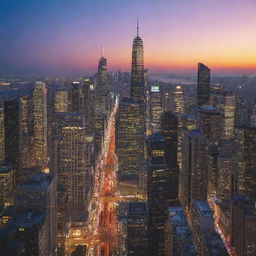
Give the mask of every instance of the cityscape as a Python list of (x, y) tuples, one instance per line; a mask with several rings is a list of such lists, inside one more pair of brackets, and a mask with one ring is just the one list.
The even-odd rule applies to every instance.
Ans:
[[(256, 256), (256, 51), (255, 47), (256, 37), (249, 29), (256, 25), (255, 9), (256, 2), (249, 0), (203, 0), (179, 1), (159, 0), (123, 1), (82, 0), (20, 1), (13, 5), (7, 0), (0, 0), (0, 36), (3, 40), (0, 49), (0, 256)], [(173, 45), (166, 33), (170, 31), (173, 38)], [(165, 41), (172, 45), (167, 49)]]

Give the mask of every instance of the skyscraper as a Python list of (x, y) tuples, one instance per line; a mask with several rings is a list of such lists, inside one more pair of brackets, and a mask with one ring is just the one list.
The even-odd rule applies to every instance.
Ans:
[(208, 67), (201, 63), (198, 63), (198, 67), (197, 86), (197, 102), (198, 106), (201, 106), (207, 103), (210, 98), (210, 70)]
[(239, 189), (240, 193), (242, 193), (249, 197), (249, 199), (253, 201), (255, 204), (256, 200), (256, 192), (255, 188), (256, 184), (256, 173), (255, 169), (256, 163), (256, 128), (254, 127), (244, 127), (239, 130), (239, 135), (238, 133), (239, 138), (238, 140), (240, 143), (240, 147), (239, 154), (241, 158), (241, 168), (240, 173), (238, 179), (238, 183), (241, 187)]
[(160, 130), (161, 118), (161, 113), (163, 112), (162, 99), (159, 85), (153, 85), (155, 86), (151, 86), (150, 94), (150, 107), (149, 105), (150, 110), (150, 114), (151, 130), (152, 133), (161, 131)]
[(184, 209), (181, 207), (172, 207), (168, 208), (168, 213), (166, 225), (166, 237), (165, 241), (166, 247), (166, 255), (170, 256), (174, 256), (179, 255), (177, 256), (189, 255), (193, 256), (197, 255), (196, 248), (193, 242), (192, 234), (189, 226), (186, 219)]
[[(16, 99), (4, 102), (4, 115), (5, 137), (5, 161), (14, 164), (16, 171), (19, 166), (19, 115), (20, 107), (19, 100), (17, 99)], [(16, 174), (16, 178), (19, 176), (18, 171)]]
[(184, 115), (185, 111), (185, 104), (183, 92), (182, 87), (181, 85), (177, 85), (174, 92), (174, 98), (175, 108), (173, 112), (177, 115), (178, 119), (178, 140), (177, 157), (180, 170), (182, 167), (182, 151), (181, 147), (182, 143), (183, 129), (182, 116)]
[(149, 252), (148, 251), (148, 213), (147, 206), (145, 202), (130, 202), (129, 205), (128, 213), (127, 228), (127, 242), (128, 256), (147, 256)]
[(207, 186), (208, 164), (208, 141), (206, 137), (202, 135), (201, 130), (193, 130), (187, 133), (184, 138), (183, 149), (183, 165), (180, 171), (179, 181), (179, 198), (184, 208), (186, 209), (190, 208), (194, 200), (207, 200)]
[(227, 92), (224, 92), (222, 96), (222, 101), (219, 107), (223, 114), (223, 120), (224, 124), (223, 131), (223, 138), (225, 139), (229, 139), (233, 137), (234, 136), (235, 118), (235, 111), (236, 99), (235, 94)]
[[(175, 192), (175, 186), (177, 190), (177, 186), (172, 182), (177, 180), (175, 176), (178, 174), (176, 173), (166, 165), (165, 160), (165, 141), (164, 136), (160, 133), (153, 133), (148, 139), (148, 196), (149, 218), (149, 241), (150, 255), (154, 256), (155, 255), (165, 255), (165, 234), (164, 229), (167, 216), (167, 211), (168, 207), (177, 204), (177, 191)], [(171, 187), (174, 185), (174, 188)]]
[(170, 177), (169, 184), (170, 185), (168, 189), (170, 192), (171, 196), (170, 198), (173, 202), (178, 201), (179, 175), (179, 170), (177, 158), (178, 146), (178, 119), (172, 112), (168, 111), (162, 114), (161, 121), (161, 131), (164, 137), (165, 141), (165, 162), (168, 168)]
[(175, 110), (174, 112), (178, 115), (183, 115), (185, 112), (185, 103), (184, 99), (183, 90), (181, 85), (177, 85), (174, 92), (174, 96)]
[(232, 198), (231, 215), (231, 244), (234, 250), (234, 255), (249, 256), (256, 255), (256, 235), (255, 237), (256, 229), (256, 211), (255, 206), (252, 201), (250, 201), (247, 197), (243, 196), (235, 196)]
[[(145, 123), (145, 116), (144, 87), (145, 76), (143, 56), (143, 44), (141, 39), (138, 35), (138, 25), (137, 28), (137, 35), (134, 40), (133, 44), (132, 61), (131, 97), (132, 98), (124, 98), (121, 100), (118, 114), (117, 129), (117, 154), (119, 162), (119, 172), (118, 174), (119, 182), (122, 181), (123, 187), (129, 188), (128, 183), (132, 183), (132, 197), (138, 197), (139, 193), (139, 188), (140, 178), (142, 174), (142, 164), (144, 161), (144, 145)], [(124, 194), (128, 192), (125, 188)]]
[(36, 160), (37, 165), (43, 166), (47, 158), (47, 91), (45, 83), (41, 82), (37, 82), (34, 87), (32, 96), (33, 116), (34, 141), (34, 146), (35, 162)]
[(1, 164), (0, 167), (0, 184), (1, 188), (0, 195), (0, 209), (3, 203), (4, 208), (5, 207), (12, 205), (13, 205), (14, 201), (15, 191), (14, 187), (15, 183), (15, 171), (12, 165), (10, 164)]
[(172, 168), (178, 168), (177, 158), (178, 144), (178, 119), (176, 115), (169, 111), (162, 113), (161, 122), (161, 132), (163, 133), (165, 140), (165, 160), (167, 165)]
[(83, 220), (85, 214), (87, 198), (87, 193), (86, 178), (88, 173), (87, 166), (89, 155), (86, 151), (85, 131), (84, 124), (82, 117), (77, 113), (64, 113), (60, 115), (61, 120), (60, 123), (60, 127), (58, 132), (59, 136), (58, 147), (58, 186), (62, 186), (65, 190), (67, 194), (69, 200), (68, 205), (68, 213), (72, 218), (74, 220)]
[(81, 89), (80, 82), (76, 81), (72, 83), (71, 98), (71, 111), (74, 112), (78, 113), (82, 110), (80, 108), (81, 94)]
[(102, 56), (99, 61), (98, 67), (97, 80), (96, 86), (94, 94), (94, 113), (95, 135), (95, 152), (96, 154), (100, 151), (104, 130), (104, 126), (106, 122), (108, 112), (109, 108), (109, 102), (110, 102), (108, 86), (107, 62), (106, 58)]
[(83, 98), (82, 107), (82, 113), (85, 119), (87, 133), (92, 134), (90, 135), (94, 134), (94, 104), (93, 106), (94, 101), (95, 87), (94, 82), (91, 78), (87, 78), (83, 80), (82, 87), (82, 94)]
[(4, 107), (0, 106), (0, 162), (3, 162), (5, 159), (5, 134), (4, 117)]
[(61, 89), (63, 90), (58, 90), (55, 92), (55, 96), (54, 105), (55, 112), (68, 112), (68, 92), (69, 91)]
[(235, 194), (236, 174), (235, 176), (236, 166), (236, 150), (239, 146), (232, 140), (221, 140), (219, 146), (219, 153), (217, 159), (217, 168), (218, 166), (217, 175), (217, 198), (220, 199), (228, 200)]
[(98, 66), (97, 81), (95, 93), (95, 103), (94, 101), (95, 107), (95, 113), (96, 117), (101, 116), (106, 116), (108, 108), (109, 108), (109, 98), (108, 81), (107, 64), (107, 60), (106, 58), (102, 56), (99, 61)]
[(145, 102), (144, 101), (144, 91), (145, 87), (144, 82), (144, 71), (145, 73), (144, 66), (144, 60), (143, 43), (142, 39), (139, 36), (139, 27), (137, 22), (137, 35), (134, 39), (133, 41), (132, 56), (132, 64), (131, 85), (131, 98), (135, 101)]
[[(119, 164), (118, 175), (119, 181), (130, 182), (132, 181), (138, 190), (139, 180), (140, 174), (142, 170), (142, 164), (144, 160), (144, 114), (144, 109), (140, 103), (135, 102), (131, 99), (125, 98), (121, 100), (118, 113), (117, 132), (117, 153)], [(134, 190), (134, 195), (135, 197), (138, 193), (135, 188)]]
[[(20, 123), (19, 128), (20, 146), (19, 151), (20, 149), (20, 168), (25, 168), (30, 167), (34, 164), (34, 160), (32, 146), (32, 130), (30, 116), (30, 101), (28, 96), (24, 96), (20, 98)], [(24, 178), (20, 176), (21, 180)]]
[(22, 182), (17, 188), (16, 198), (15, 202), (15, 206), (18, 213), (24, 213), (28, 212), (42, 213), (46, 215), (45, 217), (46, 219), (45, 221), (47, 237), (44, 242), (48, 249), (46, 255), (56, 255), (56, 177), (54, 176), (42, 173), (39, 173), (28, 179)]
[(223, 125), (223, 116), (220, 111), (216, 108), (212, 106), (202, 106), (199, 110), (199, 126), (202, 131), (203, 135), (205, 136), (209, 139), (210, 143), (214, 145), (214, 144), (217, 145), (222, 135)]

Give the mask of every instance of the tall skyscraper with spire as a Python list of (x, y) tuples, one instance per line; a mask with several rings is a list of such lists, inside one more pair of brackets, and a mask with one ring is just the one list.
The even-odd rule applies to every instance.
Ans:
[(139, 36), (139, 23), (137, 19), (137, 35), (134, 39), (133, 43), (132, 56), (132, 64), (131, 85), (131, 98), (135, 101), (139, 101), (143, 102), (144, 100), (144, 59), (143, 42), (141, 38)]
[(132, 60), (131, 96), (131, 98), (123, 98), (120, 102), (117, 121), (117, 155), (119, 164), (118, 175), (120, 193), (130, 199), (135, 200), (143, 197), (142, 193), (143, 165), (144, 161), (145, 125), (145, 115), (144, 92), (144, 73), (143, 44), (142, 40), (139, 36), (139, 27), (137, 22), (137, 35), (133, 41)]

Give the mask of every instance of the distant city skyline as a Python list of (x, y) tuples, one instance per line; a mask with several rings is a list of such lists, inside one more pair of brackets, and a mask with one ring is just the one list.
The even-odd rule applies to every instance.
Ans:
[(256, 7), (256, 2), (252, 0), (161, 0), (155, 1), (151, 0), (129, 1), (112, 0), (104, 1), (80, 0), (72, 1), (68, 0), (24, 1), (12, 0), (14, 1), (0, 0), (0, 35), (2, 39), (0, 45), (0, 74), (71, 74), (92, 73), (96, 72), (97, 62), (101, 54), (101, 48), (103, 44), (110, 71), (121, 70), (130, 72), (131, 64), (131, 40), (136, 34), (136, 18), (140, 19), (140, 33), (144, 41), (145, 53), (145, 67), (152, 73), (160, 72), (167, 73), (189, 73), (196, 72), (198, 62), (204, 63), (211, 68), (213, 74), (219, 74), (256, 73), (256, 46), (255, 48), (256, 34), (255, 30), (256, 18), (254, 11)]

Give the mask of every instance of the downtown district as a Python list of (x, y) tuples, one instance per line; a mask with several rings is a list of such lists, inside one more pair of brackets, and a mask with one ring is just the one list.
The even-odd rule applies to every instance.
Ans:
[(0, 77), (0, 256), (7, 256), (56, 256), (116, 256), (223, 256), (227, 255), (256, 256), (256, 107), (255, 78), (246, 76), (228, 77), (211, 77), (210, 70), (205, 64), (198, 63), (197, 81), (185, 81), (188, 75), (184, 75), (184, 83), (174, 83), (152, 80), (144, 66), (144, 55), (143, 42), (138, 33), (133, 42), (131, 74), (126, 72), (107, 72), (107, 61), (104, 56), (100, 57), (97, 74), (91, 77), (71, 78), (43, 78), (41, 83), (35, 78)]

